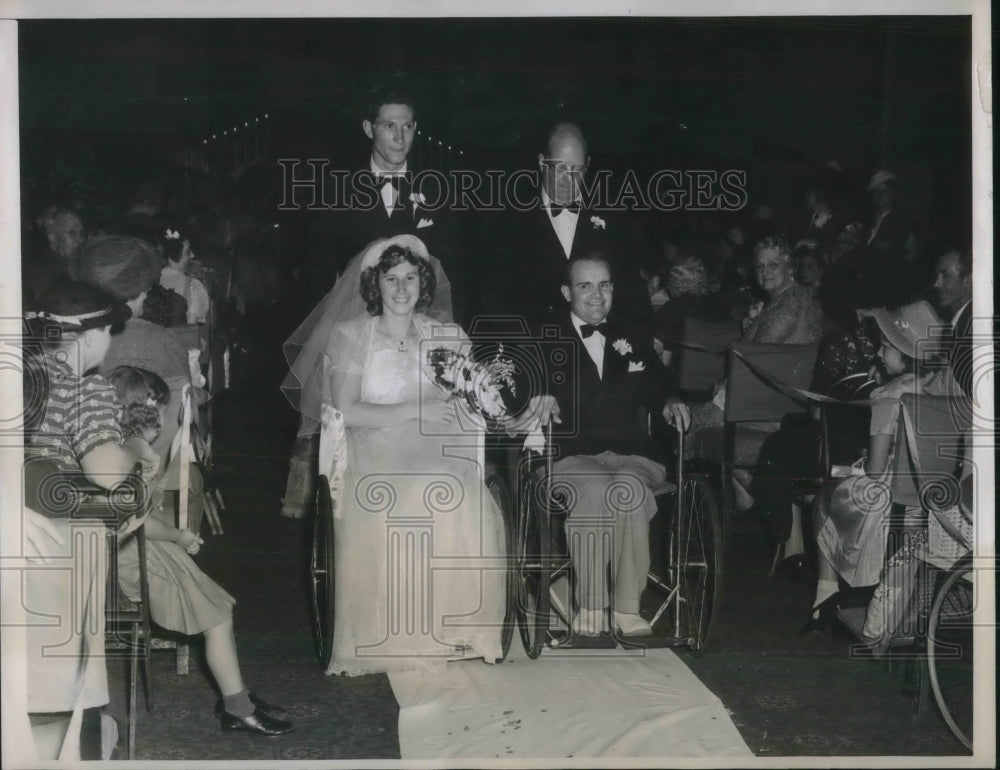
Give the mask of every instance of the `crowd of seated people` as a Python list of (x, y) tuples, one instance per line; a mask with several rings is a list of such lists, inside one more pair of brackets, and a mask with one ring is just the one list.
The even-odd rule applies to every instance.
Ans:
[[(26, 238), (22, 266), (22, 305), (28, 322), (25, 355), (26, 377), (26, 402), (37, 404), (35, 423), (25, 426), (25, 457), (48, 462), (25, 476), (26, 498), (37, 502), (23, 517), (29, 556), (41, 564), (53, 558), (69, 558), (94, 588), (88, 608), (98, 632), (75, 637), (74, 657), (31, 656), (31, 651), (52, 644), (29, 630), (28, 709), (39, 758), (99, 758), (85, 732), (96, 724), (89, 712), (104, 706), (102, 756), (107, 759), (116, 744), (118, 708), (110, 706), (103, 650), (104, 584), (109, 554), (82, 559), (71, 533), (90, 527), (103, 534), (104, 524), (67, 519), (59, 506), (46, 504), (46, 476), (65, 473), (107, 490), (125, 478), (138, 461), (153, 500), (152, 513), (145, 521), (151, 616), (157, 626), (186, 635), (204, 634), (206, 660), (221, 696), (215, 712), (223, 728), (276, 736), (293, 729), (285, 711), (248, 691), (239, 665), (232, 625), (233, 598), (200, 570), (191, 557), (198, 554), (204, 495), (201, 475), (195, 462), (188, 469), (188, 527), (178, 530), (175, 491), (180, 491), (182, 453), (175, 450), (185, 392), (191, 394), (196, 417), (208, 431), (206, 411), (197, 409), (212, 397), (205, 389), (209, 348), (218, 345), (224, 330), (210, 327), (210, 315), (228, 299), (211, 280), (211, 266), (196, 264), (190, 234), (144, 213), (95, 226), (89, 238), (81, 215), (71, 208), (46, 206), (34, 221), (34, 238)], [(33, 610), (59, 616), (72, 602), (71, 587), (55, 585), (52, 571), (28, 570), (25, 579)], [(139, 596), (138, 553), (134, 536), (120, 538), (117, 557), (122, 590), (133, 599)], [(89, 717), (70, 721), (71, 713), (83, 709)]]
[[(818, 346), (810, 390), (823, 395), (850, 399), (861, 380), (892, 381), (875, 392), (886, 398), (912, 392), (971, 397), (971, 249), (962, 246), (964, 238), (938, 242), (918, 236), (920, 229), (901, 201), (904, 191), (895, 173), (885, 169), (874, 171), (861, 194), (850, 195), (837, 164), (829, 164), (807, 176), (801, 185), (804, 207), (777, 221), (770, 207), (761, 205), (749, 215), (719, 215), (711, 225), (690, 226), (661, 237), (661, 263), (644, 268), (655, 307), (657, 346), (664, 364), (677, 363), (685, 317), (724, 321), (727, 312), (742, 330), (741, 340), (774, 343), (810, 343)], [(806, 418), (743, 425), (736, 432), (735, 463), (756, 466), (755, 476), (736, 470), (732, 483), (737, 510), (752, 510), (762, 517), (774, 548), (773, 571), (802, 575), (807, 569), (805, 541), (810, 527), (795, 502), (793, 479), (815, 475), (816, 439), (814, 425)], [(932, 313), (926, 333), (945, 332), (954, 376), (918, 376), (905, 372), (891, 376), (878, 352), (885, 342), (876, 320), (877, 312), (895, 312), (921, 301), (920, 314)], [(711, 401), (692, 406), (692, 430), (688, 437), (688, 454), (721, 461), (725, 382), (718, 382)], [(832, 453), (843, 456), (867, 450), (868, 418), (860, 409), (838, 414), (838, 429), (830, 435)], [(832, 596), (825, 581), (817, 605)]]

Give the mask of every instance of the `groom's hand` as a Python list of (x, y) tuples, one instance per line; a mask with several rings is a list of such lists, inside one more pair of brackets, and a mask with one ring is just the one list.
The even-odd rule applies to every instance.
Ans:
[(546, 425), (551, 421), (557, 423), (561, 423), (559, 406), (554, 396), (549, 395), (533, 396), (529, 402), (527, 413), (530, 417), (537, 417), (541, 425)]
[(675, 398), (671, 398), (666, 403), (662, 411), (662, 415), (667, 424), (676, 426), (678, 430), (687, 431), (691, 422), (691, 418), (690, 411), (686, 404)]

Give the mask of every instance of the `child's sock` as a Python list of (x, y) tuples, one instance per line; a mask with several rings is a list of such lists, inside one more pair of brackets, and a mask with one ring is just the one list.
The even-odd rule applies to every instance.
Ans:
[(255, 709), (250, 699), (248, 690), (244, 687), (240, 692), (230, 695), (223, 695), (224, 711), (236, 717), (247, 717), (253, 714)]

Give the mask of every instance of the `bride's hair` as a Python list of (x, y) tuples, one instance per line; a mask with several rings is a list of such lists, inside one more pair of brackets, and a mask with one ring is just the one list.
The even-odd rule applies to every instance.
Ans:
[(420, 284), (420, 294), (414, 310), (420, 312), (430, 307), (436, 291), (437, 283), (433, 270), (428, 262), (404, 247), (392, 244), (383, 252), (377, 264), (364, 270), (361, 276), (360, 293), (366, 304), (368, 313), (373, 316), (380, 315), (384, 307), (379, 285), (379, 277), (404, 261), (417, 267)]

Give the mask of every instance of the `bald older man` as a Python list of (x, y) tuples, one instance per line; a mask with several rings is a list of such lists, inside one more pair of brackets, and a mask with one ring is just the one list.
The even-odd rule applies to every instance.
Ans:
[(29, 308), (51, 287), (63, 280), (77, 278), (76, 261), (86, 234), (82, 219), (77, 213), (69, 209), (57, 207), (49, 207), (42, 213), (40, 226), (45, 237), (46, 248), (36, 256), (26, 256), (22, 262), (22, 293), (24, 306)]
[(587, 200), (586, 190), (590, 159), (588, 144), (580, 126), (565, 121), (551, 128), (543, 150), (537, 155), (537, 189), (512, 189), (504, 210), (491, 234), (497, 237), (482, 245), (486, 256), (470, 270), (480, 269), (479, 280), (469, 280), (479, 291), (473, 308), (478, 313), (522, 316), (530, 323), (549, 320), (565, 306), (560, 287), (569, 261), (575, 256), (597, 251), (614, 263), (616, 300), (614, 312), (652, 332), (653, 316), (646, 285), (638, 270), (654, 247), (645, 243), (625, 212), (610, 210), (600, 205), (608, 201)]

